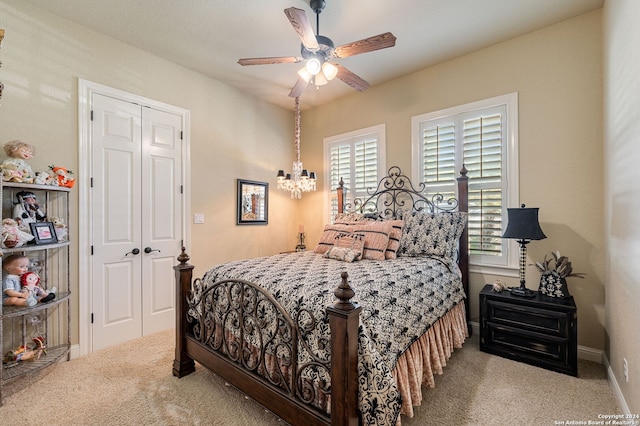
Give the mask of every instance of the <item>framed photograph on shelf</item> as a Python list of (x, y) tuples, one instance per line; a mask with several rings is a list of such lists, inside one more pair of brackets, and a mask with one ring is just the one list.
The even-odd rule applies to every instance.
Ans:
[(35, 222), (35, 223), (29, 223), (31, 232), (34, 237), (34, 241), (36, 245), (57, 243), (58, 242), (55, 231), (54, 226), (52, 222)]

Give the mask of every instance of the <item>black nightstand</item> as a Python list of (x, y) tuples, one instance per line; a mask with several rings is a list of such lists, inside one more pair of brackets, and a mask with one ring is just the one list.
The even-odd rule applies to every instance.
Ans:
[(573, 297), (565, 298), (552, 298), (538, 294), (532, 298), (511, 295), (508, 291), (494, 292), (491, 285), (486, 285), (480, 293), (480, 347), (481, 351), (497, 355), (566, 374), (577, 376), (577, 311)]

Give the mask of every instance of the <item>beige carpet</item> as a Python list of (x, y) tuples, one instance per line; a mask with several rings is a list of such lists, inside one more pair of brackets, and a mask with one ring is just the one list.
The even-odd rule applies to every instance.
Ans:
[[(180, 379), (171, 376), (174, 338), (172, 331), (160, 333), (54, 366), (40, 381), (5, 398), (5, 404), (0, 409), (0, 425), (206, 425), (235, 426), (284, 425), (281, 421), (198, 364), (195, 373)], [(476, 338), (471, 338), (462, 349), (456, 351), (446, 367), (444, 376), (436, 377), (436, 389), (424, 389), (424, 402), (412, 419), (403, 418), (403, 425), (554, 425), (554, 421), (583, 420), (598, 420), (598, 414), (620, 413), (610, 389), (603, 366), (580, 360), (579, 379), (486, 354), (478, 351)]]

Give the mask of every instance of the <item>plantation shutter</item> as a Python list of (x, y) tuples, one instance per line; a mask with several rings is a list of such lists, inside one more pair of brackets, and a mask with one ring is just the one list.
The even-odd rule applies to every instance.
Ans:
[(469, 181), (469, 245), (470, 254), (489, 256), (501, 255), (503, 251), (502, 228), (503, 194), (503, 126), (504, 115), (502, 111), (495, 112), (491, 110), (479, 115), (475, 112), (472, 117), (463, 119), (463, 162), (468, 171)]
[(456, 187), (455, 184), (455, 178), (457, 174), (456, 165), (456, 150), (455, 123), (449, 120), (432, 122), (421, 125), (422, 144), (421, 148), (423, 169), (420, 182), (424, 182), (429, 191), (444, 195), (445, 200), (455, 196)]
[(506, 191), (505, 166), (506, 140), (505, 136), (506, 116), (506, 105), (481, 109), (418, 122), (418, 163), (420, 181), (425, 182), (428, 190), (433, 193), (437, 192), (444, 196), (443, 202), (456, 195), (457, 187), (456, 177), (464, 164), (468, 171), (469, 183), (469, 253), (480, 258), (503, 256), (507, 244), (501, 237), (503, 224), (502, 219), (504, 212), (504, 195)]
[(330, 174), (329, 172), (331, 198), (330, 207), (330, 216), (332, 221), (338, 211), (338, 204), (337, 195), (335, 191), (338, 188), (340, 180), (342, 179), (345, 187), (350, 188), (351, 186), (351, 174), (350, 169), (352, 148), (350, 144), (333, 144), (330, 148)]
[(380, 133), (376, 132), (368, 133), (334, 141), (328, 143), (329, 181), (331, 187), (330, 204), (330, 218), (332, 222), (337, 212), (337, 198), (335, 190), (338, 186), (341, 178), (345, 187), (345, 203), (352, 203), (355, 198), (365, 199), (367, 195), (367, 189), (376, 188), (382, 170), (381, 161)]

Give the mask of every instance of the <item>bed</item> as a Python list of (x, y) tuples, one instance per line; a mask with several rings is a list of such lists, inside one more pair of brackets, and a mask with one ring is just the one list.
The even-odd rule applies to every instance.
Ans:
[(334, 223), (326, 225), (318, 245), (313, 251), (289, 253), (222, 264), (212, 268), (201, 278), (193, 279), (193, 266), (183, 248), (176, 267), (176, 343), (173, 375), (182, 377), (194, 371), (196, 361), (209, 369), (290, 424), (319, 425), (400, 425), (401, 415), (413, 416), (413, 406), (421, 404), (421, 385), (434, 386), (434, 374), (440, 374), (454, 348), (460, 347), (470, 332), (466, 299), (468, 293), (467, 212), (468, 179), (464, 167), (458, 177), (458, 199), (429, 193), (423, 184), (416, 186), (396, 167), (392, 167), (366, 199), (345, 201), (342, 183), (338, 189), (338, 216)]

